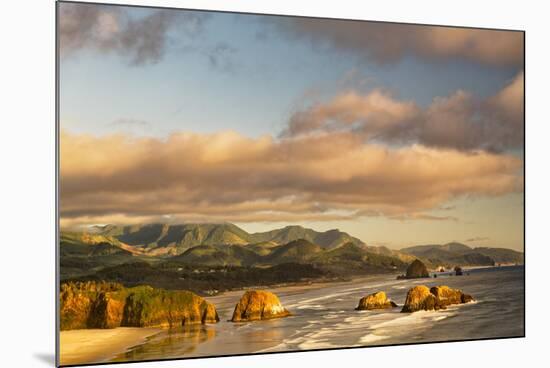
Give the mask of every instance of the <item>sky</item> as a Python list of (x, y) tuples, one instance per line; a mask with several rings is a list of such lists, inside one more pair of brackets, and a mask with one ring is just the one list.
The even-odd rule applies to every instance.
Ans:
[(459, 241), (474, 246), (497, 246), (523, 250), (523, 34), (518, 32), (319, 19), (65, 3), (59, 3), (61, 219), (62, 227), (111, 223), (130, 224), (146, 222), (233, 222), (251, 233), (296, 224), (320, 230), (341, 229), (370, 244), (393, 247)]

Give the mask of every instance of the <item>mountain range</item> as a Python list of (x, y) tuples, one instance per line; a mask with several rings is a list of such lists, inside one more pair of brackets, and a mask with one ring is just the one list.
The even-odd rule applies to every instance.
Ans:
[(257, 249), (262, 248), (269, 248), (273, 246), (285, 244), (298, 239), (305, 239), (325, 249), (333, 249), (347, 243), (358, 245), (365, 245), (362, 241), (336, 229), (320, 232), (299, 226), (290, 226), (265, 232), (249, 233), (233, 224), (225, 223), (221, 224), (152, 224), (125, 226), (108, 225), (104, 226), (94, 226), (88, 230), (88, 237), (95, 237), (99, 239), (109, 239), (125, 245), (133, 246), (135, 250), (141, 253), (146, 253), (150, 252), (154, 255), (179, 255), (189, 248), (206, 245), (255, 245)]
[(479, 266), (501, 264), (523, 264), (524, 260), (524, 254), (510, 249), (481, 247), (472, 248), (464, 244), (453, 242), (441, 245), (422, 245), (404, 248), (399, 251), (415, 256), (426, 261), (430, 264), (435, 266), (440, 265), (446, 266), (461, 265), (477, 265)]
[(368, 246), (359, 239), (337, 229), (321, 232), (299, 226), (290, 226), (265, 232), (249, 233), (232, 223), (218, 224), (151, 224), (127, 226), (108, 225), (91, 227), (83, 231), (61, 231), (61, 278), (88, 275), (105, 268), (131, 263), (141, 262), (165, 269), (167, 264), (188, 266), (233, 267), (256, 267), (263, 268), (286, 264), (307, 265), (334, 274), (389, 272), (401, 271), (417, 257), (430, 267), (464, 265), (492, 265), (502, 263), (523, 263), (523, 253), (501, 248), (473, 248), (456, 242), (440, 245), (423, 245), (394, 250), (386, 247)]

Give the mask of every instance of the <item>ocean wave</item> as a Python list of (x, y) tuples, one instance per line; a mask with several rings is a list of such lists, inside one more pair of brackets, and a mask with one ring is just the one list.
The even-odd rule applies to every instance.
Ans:
[(327, 307), (322, 305), (316, 304), (314, 305), (310, 304), (306, 304), (304, 305), (300, 305), (295, 308), (298, 309), (307, 309), (322, 310), (327, 309)]
[[(454, 310), (448, 309), (443, 311), (421, 311), (409, 314), (404, 314), (394, 311), (383, 311), (374, 313), (370, 311), (360, 311), (354, 312), (341, 310), (322, 316), (322, 322), (311, 320), (294, 335), (284, 340), (281, 345), (268, 350), (273, 351), (288, 349), (299, 349), (304, 350), (356, 346), (363, 346), (391, 338), (412, 336), (440, 321), (456, 314)], [(350, 313), (348, 315), (342, 313)]]
[(340, 316), (335, 313), (330, 313), (328, 314), (323, 316), (322, 318), (325, 319), (331, 319), (340, 318)]
[(340, 293), (335, 293), (326, 295), (319, 297), (302, 300), (298, 303), (292, 304), (287, 305), (287, 307), (294, 307), (307, 304), (311, 304), (313, 302), (317, 302), (323, 300), (329, 299), (341, 296), (349, 295), (351, 293), (344, 293), (338, 292)]
[(377, 335), (373, 333), (371, 333), (360, 338), (359, 342), (362, 344), (368, 344), (389, 338), (390, 336)]
[(334, 348), (345, 347), (344, 345), (338, 345), (331, 343), (327, 341), (321, 341), (309, 340), (311, 341), (306, 341), (298, 345), (298, 349), (299, 348), (303, 350), (322, 349)]
[(345, 289), (342, 291), (346, 292), (363, 290), (374, 289), (383, 287), (391, 285), (395, 283), (397, 281), (395, 280), (390, 280), (392, 281), (388, 281), (375, 284), (371, 284), (363, 286)]

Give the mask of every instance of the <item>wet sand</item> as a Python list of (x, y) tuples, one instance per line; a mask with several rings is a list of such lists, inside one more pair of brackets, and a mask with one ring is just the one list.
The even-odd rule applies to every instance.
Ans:
[(103, 362), (111, 360), (116, 354), (129, 349), (137, 345), (143, 344), (147, 338), (163, 331), (157, 328), (117, 328), (115, 329), (88, 329), (64, 331), (60, 332), (60, 361), (61, 365), (65, 365)]
[[(213, 356), (285, 351), (300, 351), (318, 349), (382, 345), (503, 337), (515, 337), (524, 335), (523, 267), (492, 267), (473, 270), (469, 269), (466, 276), (443, 275), (433, 278), (406, 280), (397, 280), (395, 275), (373, 275), (344, 282), (298, 286), (287, 286), (267, 289), (276, 293), (284, 306), (293, 313), (292, 317), (261, 321), (238, 323), (228, 322), (234, 308), (243, 291), (233, 291), (207, 298), (216, 305), (220, 319), (219, 324), (201, 325), (196, 329), (177, 333), (167, 331), (160, 333), (144, 344), (117, 357), (116, 361), (138, 361), (144, 359), (162, 359)], [(429, 287), (442, 284), (463, 290), (475, 296), (476, 302), (453, 306), (441, 311), (402, 313), (400, 308), (375, 311), (355, 311), (359, 298), (371, 293), (382, 290), (387, 292), (390, 298), (402, 304), (409, 289), (422, 283)]]
[[(204, 298), (216, 305), (220, 320), (219, 324), (199, 325), (171, 330), (136, 328), (120, 328), (113, 330), (94, 330), (64, 331), (61, 336), (62, 352), (62, 363), (69, 364), (115, 361), (137, 361), (145, 359), (160, 359), (241, 354), (264, 352), (307, 350), (322, 348), (443, 341), (451, 339), (463, 340), (492, 337), (519, 336), (523, 334), (523, 267), (484, 267), (479, 269), (465, 268), (468, 276), (456, 277), (446, 273), (434, 278), (416, 280), (397, 280), (395, 274), (365, 276), (339, 282), (317, 282), (261, 288), (276, 292), (284, 306), (294, 312), (293, 317), (237, 324), (228, 321), (237, 302), (245, 290), (235, 290)], [(403, 316), (399, 308), (377, 312), (358, 312), (354, 310), (358, 300), (366, 294), (384, 289), (393, 300), (403, 301), (409, 288), (420, 283), (428, 285), (444, 284), (467, 291), (476, 297), (477, 302), (449, 308), (445, 311), (408, 314)], [(63, 345), (68, 341), (63, 337), (71, 337), (72, 347)], [(131, 331), (128, 335), (118, 336), (125, 330)], [(74, 357), (68, 352), (69, 348), (73, 350)], [(101, 335), (90, 336), (95, 331)], [(76, 338), (81, 334), (82, 341)], [(115, 336), (108, 336), (111, 331)]]

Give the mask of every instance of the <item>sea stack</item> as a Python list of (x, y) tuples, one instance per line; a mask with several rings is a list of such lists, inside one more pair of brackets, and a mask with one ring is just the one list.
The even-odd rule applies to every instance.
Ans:
[(153, 288), (149, 286), (139, 286), (131, 288), (126, 288), (119, 284), (102, 282), (77, 282), (61, 284), (60, 303), (60, 330), (95, 328), (105, 329), (120, 327), (165, 327), (169, 328), (192, 324), (217, 323), (219, 319), (215, 306), (199, 296), (189, 291), (173, 291)]
[(398, 279), (407, 279), (424, 278), (428, 278), (430, 277), (429, 272), (427, 268), (423, 262), (417, 259), (416, 259), (409, 265), (406, 271), (405, 275), (398, 276)]
[(430, 293), (430, 290), (427, 286), (421, 285), (412, 288), (408, 291), (405, 302), (401, 312), (413, 312), (423, 310), (432, 310), (436, 309), (436, 299), (434, 295)]
[(259, 290), (251, 290), (245, 292), (236, 306), (231, 321), (234, 322), (240, 322), (261, 320), (285, 317), (290, 315), (290, 312), (283, 307), (280, 302), (278, 297), (274, 294), (270, 292)]
[(392, 301), (388, 299), (386, 293), (381, 291), (371, 294), (360, 299), (359, 304), (356, 310), (365, 310), (384, 309), (397, 307), (397, 305)]
[(457, 304), (467, 303), (474, 300), (472, 296), (464, 293), (458, 289), (453, 289), (443, 285), (441, 286), (431, 287), (430, 291), (437, 299), (440, 306), (444, 307), (448, 305)]
[(461, 290), (449, 288), (448, 286), (437, 286), (430, 289), (426, 286), (420, 285), (412, 288), (408, 291), (404, 306), (403, 307), (401, 312), (414, 312), (424, 310), (426, 311), (444, 309), (449, 305), (467, 303), (473, 301), (474, 299), (471, 295), (463, 293)]
[(157, 289), (146, 286), (142, 287), (136, 287), (134, 292), (130, 293), (126, 299), (121, 326), (126, 327), (167, 327), (171, 328), (185, 325), (215, 323), (220, 321), (214, 306), (201, 297), (189, 291), (176, 291)]

